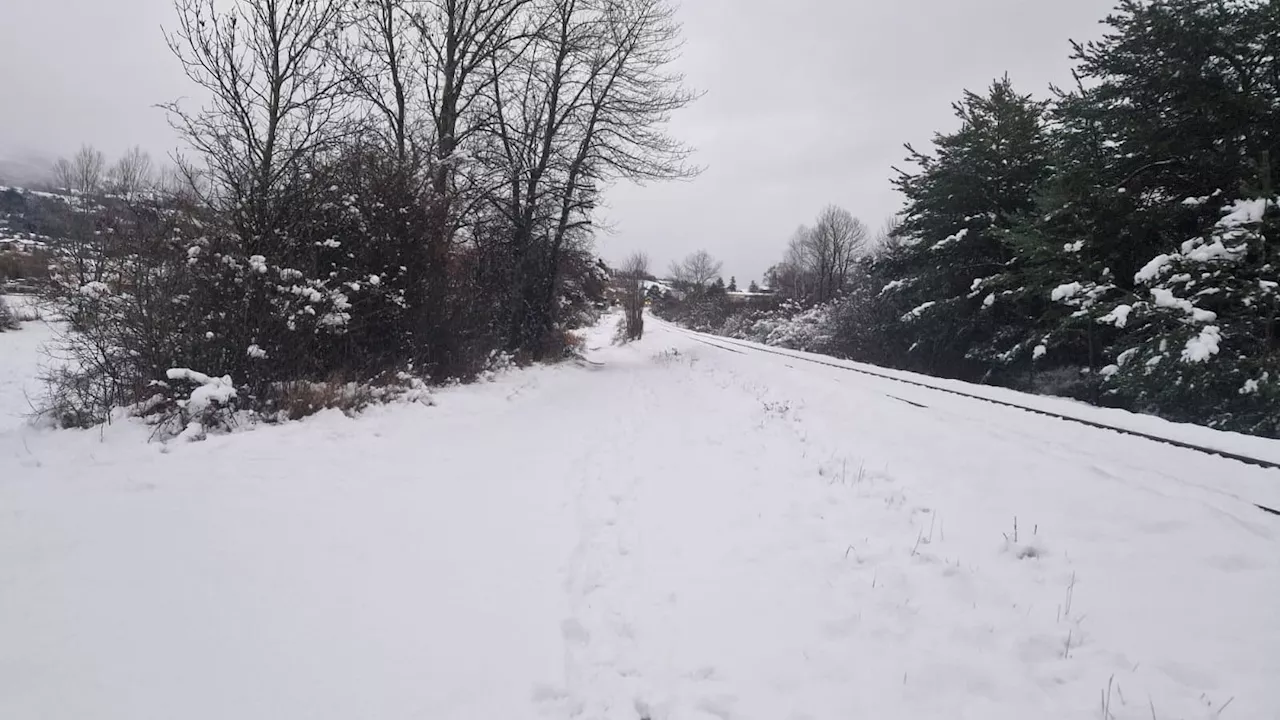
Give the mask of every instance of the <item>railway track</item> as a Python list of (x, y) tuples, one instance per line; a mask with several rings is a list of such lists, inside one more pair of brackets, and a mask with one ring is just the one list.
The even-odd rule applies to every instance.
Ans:
[[(745, 350), (774, 355), (794, 361), (805, 362), (953, 395), (1104, 430), (1110, 431), (1234, 461), (1257, 467), (1280, 470), (1280, 463), (1273, 461), (1121, 427), (983, 396), (878, 372), (796, 354), (724, 337), (709, 335), (686, 329), (664, 321), (664, 327), (685, 335), (698, 342), (726, 351), (741, 354)], [(1256, 503), (1251, 504), (1270, 515), (1280, 516), (1280, 510)], [(903, 402), (919, 405), (914, 402), (894, 397)]]

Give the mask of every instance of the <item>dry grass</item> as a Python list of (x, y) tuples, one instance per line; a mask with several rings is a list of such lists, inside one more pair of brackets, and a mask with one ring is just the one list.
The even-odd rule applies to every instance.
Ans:
[(336, 377), (323, 382), (297, 381), (278, 383), (272, 388), (266, 404), (280, 420), (295, 420), (307, 417), (325, 410), (336, 409), (348, 416), (355, 416), (372, 405), (403, 399), (431, 404), (424, 385), (410, 377), (388, 373), (367, 382), (349, 382)]

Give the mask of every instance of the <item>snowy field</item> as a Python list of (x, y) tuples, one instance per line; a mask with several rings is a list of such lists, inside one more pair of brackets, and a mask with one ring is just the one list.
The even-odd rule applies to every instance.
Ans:
[[(19, 427), (33, 413), (33, 403), (37, 402), (42, 392), (41, 368), (49, 363), (41, 352), (41, 347), (53, 339), (53, 333), (50, 327), (42, 322), (25, 322), (20, 331), (0, 332), (0, 433)], [(0, 299), (18, 316), (25, 317), (37, 314), (34, 303), (29, 297), (14, 295), (2, 295)]]
[[(589, 362), (514, 372), (492, 382), (438, 392), (435, 405), (382, 406), (353, 421), (335, 413), (197, 443), (147, 444), (147, 428), (122, 422), (102, 430), (53, 432), (18, 426), (46, 330), (39, 322), (0, 336), (0, 718), (136, 720), (336, 720), (586, 718), (591, 720), (1027, 718), (1241, 720), (1280, 718), (1280, 520), (1252, 504), (1280, 507), (1280, 472), (739, 346), (719, 347), (653, 320), (642, 343), (610, 347), (611, 324), (588, 334)], [(1280, 444), (1213, 433), (1215, 441), (1277, 454)]]

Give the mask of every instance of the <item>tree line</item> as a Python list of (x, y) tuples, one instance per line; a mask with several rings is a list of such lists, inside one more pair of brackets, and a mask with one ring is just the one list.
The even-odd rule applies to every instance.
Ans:
[(175, 0), (175, 20), (165, 33), (171, 51), (208, 101), (197, 107), (178, 101), (165, 106), (186, 147), (164, 183), (156, 183), (146, 156), (130, 152), (109, 171), (91, 149), (57, 166), (58, 182), (81, 191), (81, 226), (67, 231), (89, 251), (69, 253), (53, 270), (52, 296), (75, 328), (64, 344), (73, 361), (57, 380), (58, 414), (73, 425), (101, 420), (109, 408), (148, 401), (171, 367), (233, 377), (242, 400), (267, 406), (280, 384), (298, 380), (363, 379), (404, 372), (432, 380), (473, 376), (499, 354), (540, 360), (573, 349), (570, 328), (602, 293), (607, 273), (592, 251), (594, 211), (604, 186), (618, 179), (651, 180), (691, 176), (690, 151), (663, 130), (670, 115), (696, 98), (669, 66), (679, 48), (680, 29), (667, 0)]
[[(804, 336), (815, 348), (880, 365), (1055, 394), (1237, 431), (1280, 437), (1280, 262), (1277, 145), (1280, 140), (1280, 4), (1256, 0), (1122, 0), (1105, 22), (1108, 32), (1098, 41), (1072, 44), (1074, 84), (1040, 99), (1018, 91), (1006, 75), (982, 93), (966, 92), (953, 108), (959, 129), (935, 135), (928, 150), (907, 147), (907, 164), (892, 180), (907, 202), (885, 234), (849, 259), (867, 233), (833, 208), (791, 239), (785, 261), (770, 271), (769, 284), (804, 307), (823, 307), (822, 328)], [(758, 312), (762, 329), (776, 331), (776, 313)]]

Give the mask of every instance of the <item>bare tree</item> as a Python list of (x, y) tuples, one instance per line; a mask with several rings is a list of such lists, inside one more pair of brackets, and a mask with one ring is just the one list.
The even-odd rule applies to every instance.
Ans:
[(868, 239), (866, 226), (847, 211), (835, 206), (829, 206), (821, 212), (813, 227), (802, 226), (795, 231), (788, 243), (783, 261), (769, 270), (766, 277), (772, 287), (791, 297), (819, 303), (829, 301), (844, 289), (858, 257), (865, 251)]
[(388, 148), (402, 164), (408, 161), (415, 138), (414, 104), (418, 96), (415, 91), (418, 68), (414, 32), (415, 16), (409, 0), (367, 0), (350, 5), (344, 24), (348, 31), (347, 40), (336, 52), (352, 94), (370, 106), (377, 118), (374, 131), (383, 137)]
[(710, 285), (713, 280), (720, 275), (722, 263), (715, 260), (706, 250), (699, 250), (687, 256), (683, 261), (672, 263), (670, 270), (673, 279), (678, 283), (699, 291), (703, 290)]
[(433, 161), (431, 184), (445, 221), (442, 225), (444, 237), (432, 241), (445, 248), (474, 209), (474, 183), (463, 160), (469, 151), (488, 146), (487, 137), (478, 136), (491, 130), (495, 121), (496, 84), (530, 53), (538, 19), (530, 14), (534, 0), (424, 0), (412, 17), (419, 36), (420, 78), (425, 96)]
[(895, 215), (886, 219), (868, 249), (870, 254), (878, 254), (892, 252), (902, 245), (902, 240), (898, 231), (901, 226), (901, 218)]
[(826, 302), (843, 290), (854, 263), (868, 241), (868, 232), (864, 224), (845, 209), (832, 205), (822, 211), (808, 237), (808, 253), (809, 269), (814, 277), (814, 301)]
[(101, 152), (89, 145), (83, 145), (70, 160), (61, 157), (54, 164), (55, 181), (62, 188), (88, 194), (95, 193), (102, 189), (106, 163), (104, 156)]
[[(446, 325), (445, 298), (448, 285), (447, 269), (451, 250), (475, 236), (474, 228), (482, 215), (514, 223), (514, 212), (500, 213), (482, 205), (488, 200), (492, 187), (496, 185), (491, 135), (494, 124), (496, 85), (528, 51), (531, 19), (526, 12), (533, 0), (421, 0), (411, 14), (419, 57), (417, 79), (422, 91), (425, 131), (424, 146), (429, 152), (432, 223), (421, 254), (423, 277), (421, 296), (413, 301), (424, 309), (419, 334), (440, 338)], [(438, 352), (447, 355), (451, 352), (446, 346)]]
[(126, 152), (112, 167), (110, 171), (110, 185), (112, 192), (129, 199), (154, 185), (154, 174), (151, 156), (140, 147), (135, 146)]
[(689, 151), (662, 132), (668, 113), (691, 102), (694, 96), (682, 87), (682, 78), (666, 70), (677, 49), (679, 28), (665, 0), (546, 0), (529, 26), (535, 30), (526, 42), (512, 46), (505, 72), (495, 56), (492, 95), (500, 187), (493, 196), (493, 208), (512, 223), (515, 283), (522, 287), (511, 329), (527, 343), (548, 330), (554, 319), (558, 276), (555, 271), (568, 241), (591, 232), (592, 215), (601, 185), (617, 178), (640, 180), (685, 177), (696, 171), (684, 163)]
[(624, 319), (622, 336), (625, 341), (639, 340), (642, 336), (644, 327), (644, 311), (646, 295), (644, 282), (648, 275), (649, 261), (646, 253), (638, 252), (628, 257), (620, 269), (618, 275), (622, 288)]
[(168, 105), (171, 122), (203, 159), (211, 176), (212, 202), (238, 212), (237, 227), (251, 249), (273, 230), (270, 199), (283, 180), (299, 170), (305, 159), (329, 147), (350, 128), (343, 120), (344, 76), (334, 68), (331, 51), (339, 31), (343, 0), (175, 0), (179, 25), (165, 36), (172, 52), (180, 59), (189, 78), (209, 93), (209, 105), (198, 111), (189, 111), (176, 102)]
[(788, 242), (783, 261), (770, 270), (770, 286), (792, 298), (807, 298), (811, 291), (814, 277), (812, 272), (813, 258), (813, 229), (801, 224), (793, 233)]

